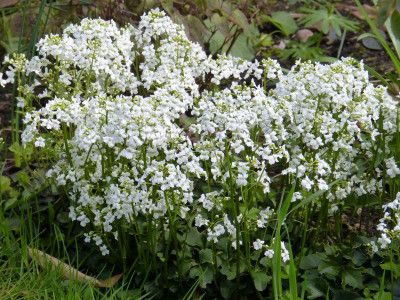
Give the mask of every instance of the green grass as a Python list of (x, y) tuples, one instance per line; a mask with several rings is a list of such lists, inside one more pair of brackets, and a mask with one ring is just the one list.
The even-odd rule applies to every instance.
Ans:
[[(33, 221), (33, 216), (31, 211), (23, 211), (24, 215), (18, 219), (12, 218), (14, 222), (18, 222), (20, 226), (16, 227), (11, 226), (8, 219), (1, 213), (0, 221), (0, 299), (80, 299), (122, 299), (123, 295), (127, 292), (125, 287), (129, 284), (122, 279), (118, 287), (104, 288), (98, 288), (88, 283), (83, 283), (64, 277), (58, 272), (45, 267), (40, 266), (38, 260), (30, 258), (28, 254), (28, 247), (35, 248), (39, 248), (39, 238), (33, 234), (36, 225)], [(68, 263), (69, 261), (67, 250), (63, 241), (58, 238), (54, 238), (47, 246), (48, 250), (58, 250), (53, 252), (61, 254), (60, 259)]]

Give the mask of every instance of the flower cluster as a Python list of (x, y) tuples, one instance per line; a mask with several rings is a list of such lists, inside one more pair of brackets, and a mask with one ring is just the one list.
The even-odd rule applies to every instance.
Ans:
[[(392, 242), (392, 240), (400, 238), (400, 191), (396, 196), (395, 200), (384, 205), (383, 206), (384, 216), (380, 220), (380, 222), (377, 227), (377, 230), (381, 232), (380, 236), (378, 239), (378, 243), (382, 249), (386, 249)], [(373, 249), (374, 252), (378, 251), (378, 247), (374, 246)]]
[[(374, 161), (383, 151), (387, 157), (382, 166), (392, 178), (400, 173), (389, 147), (392, 135), (396, 131), (397, 105), (383, 87), (373, 87), (362, 64), (352, 59), (344, 59), (331, 65), (299, 62), (285, 75), (275, 60), (249, 62), (223, 54), (215, 58), (206, 55), (199, 45), (188, 40), (182, 27), (175, 24), (158, 9), (143, 15), (137, 28), (130, 25), (120, 29), (111, 21), (85, 19), (78, 25), (69, 25), (62, 35), (48, 35), (37, 44), (38, 55), (28, 61), (21, 55), (6, 60), (9, 65), (6, 79), (0, 78), (0, 84), (12, 82), (16, 74), (35, 74), (36, 80), (30, 86), (25, 85), (18, 88), (25, 113), (22, 141), (40, 147), (52, 146), (56, 148), (56, 165), (46, 174), (60, 186), (65, 186), (71, 201), (70, 218), (88, 229), (86, 241), (93, 240), (105, 254), (109, 254), (108, 235), (118, 239), (118, 229), (121, 223), (131, 228), (130, 233), (142, 234), (144, 229), (137, 225), (138, 218), (152, 218), (146, 224), (164, 232), (174, 221), (189, 225), (189, 220), (206, 235), (208, 244), (217, 244), (223, 236), (229, 239), (234, 249), (245, 242), (256, 251), (264, 248), (264, 255), (271, 258), (274, 252), (266, 245), (274, 242), (265, 235), (274, 215), (272, 191), (279, 178), (286, 178), (286, 184), (291, 184), (296, 176), (299, 184), (292, 200), (297, 201), (313, 191), (326, 191), (332, 213), (351, 192), (360, 196), (382, 190), (381, 168), (371, 168), (360, 176), (359, 160)], [(192, 116), (191, 125), (185, 127), (181, 121), (186, 112)], [(39, 110), (28, 104), (33, 100), (46, 103)], [(288, 262), (289, 254), (282, 242), (282, 259)], [(277, 81), (275, 89), (266, 90), (266, 81)], [(332, 181), (343, 179), (332, 187)], [(243, 231), (250, 237), (244, 240)]]

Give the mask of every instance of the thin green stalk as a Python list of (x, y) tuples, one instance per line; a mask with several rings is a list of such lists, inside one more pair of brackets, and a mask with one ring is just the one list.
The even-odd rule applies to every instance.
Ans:
[(173, 243), (176, 252), (176, 256), (178, 268), (178, 278), (181, 289), (183, 289), (182, 276), (182, 264), (180, 264), (180, 261), (178, 243), (177, 236), (175, 224), (175, 220), (172, 216), (172, 214), (168, 200), (168, 195), (164, 191), (164, 196), (166, 204), (169, 220), (169, 240), (168, 244)]
[(234, 192), (234, 182), (233, 175), (230, 158), (228, 151), (229, 148), (226, 142), (226, 157), (228, 161), (227, 162), (229, 172), (230, 188), (230, 199), (234, 201), (232, 204), (234, 213), (234, 219), (236, 230), (236, 291), (238, 292), (240, 285), (240, 256), (241, 258), (240, 251), (240, 225), (238, 220), (239, 210), (239, 203), (237, 198)]
[[(11, 110), (11, 132), (12, 142), (19, 142), (19, 140), (16, 135), (18, 131), (15, 127), (16, 123), (15, 115), (19, 115), (16, 112), (16, 95), (18, 82), (14, 81), (12, 93)], [(21, 48), (25, 23), (26, 15), (26, 9), (28, 4), (28, 0), (25, 0), (22, 13), (22, 18), (19, 37), (17, 52), (18, 54), (21, 52)]]
[(344, 29), (343, 32), (341, 39), (340, 45), (338, 51), (337, 55), (337, 59), (341, 59), (340, 58), (342, 51), (345, 39), (347, 33), (347, 29)]

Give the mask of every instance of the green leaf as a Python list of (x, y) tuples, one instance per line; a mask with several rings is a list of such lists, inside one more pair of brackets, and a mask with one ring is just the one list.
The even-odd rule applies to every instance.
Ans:
[(213, 254), (211, 249), (204, 249), (199, 252), (199, 258), (201, 263), (211, 263), (214, 261), (212, 260)]
[[(326, 20), (323, 20), (321, 27), (322, 32), (325, 34), (327, 34), (329, 31), (329, 26), (330, 24), (328, 19), (324, 19)], [(340, 36), (339, 33), (338, 36)]]
[(353, 288), (363, 289), (364, 288), (363, 281), (364, 279), (362, 275), (362, 269), (348, 268), (349, 269), (345, 269), (342, 273), (342, 284), (343, 286), (347, 285)]
[(185, 19), (185, 26), (189, 36), (190, 40), (196, 41), (203, 45), (203, 41), (209, 32), (208, 28), (205, 25), (198, 17), (190, 15), (186, 15), (184, 19)]
[(187, 235), (186, 242), (189, 246), (196, 246), (203, 247), (203, 242), (202, 244), (201, 236), (196, 227), (191, 227)]
[(367, 37), (377, 38), (375, 37), (377, 36), (371, 33), (364, 33), (360, 35), (357, 39), (357, 41), (359, 41)]
[(8, 199), (5, 204), (4, 209), (5, 211), (9, 209), (11, 209), (17, 206), (19, 202), (20, 199), (19, 199), (15, 197), (14, 198)]
[(300, 268), (304, 270), (313, 269), (313, 268), (317, 268), (319, 264), (321, 259), (321, 255), (319, 254), (313, 254), (306, 256), (302, 257), (300, 264)]
[(267, 257), (264, 256), (262, 259), (261, 257), (260, 264), (266, 267), (270, 267), (271, 265), (271, 259)]
[(221, 269), (220, 267), (219, 272), (223, 275), (227, 276), (230, 271), (229, 263), (227, 261), (223, 261), (221, 265)]
[(338, 246), (334, 245), (325, 244), (324, 247), (324, 248), (326, 255), (331, 256), (337, 256), (340, 251)]
[[(269, 47), (273, 45), (274, 42), (272, 36), (269, 34), (261, 33), (260, 37), (259, 38), (259, 44), (265, 47)], [(263, 192), (259, 193), (261, 192), (257, 191), (257, 196), (261, 201), (264, 197), (264, 196)]]
[(189, 276), (192, 279), (196, 279), (194, 278), (200, 277), (200, 276), (202, 273), (201, 269), (198, 265), (197, 267), (194, 267), (190, 269)]
[(228, 280), (230, 281), (236, 278), (236, 270), (234, 269), (230, 270), (232, 271), (228, 271), (230, 272), (226, 275)]
[(324, 274), (328, 275), (333, 278), (334, 277), (338, 274), (339, 274), (340, 268), (335, 262), (329, 261), (321, 261), (318, 266), (318, 270), (320, 274)]
[(259, 209), (255, 208), (251, 208), (247, 215), (247, 218), (252, 220), (256, 220), (254, 221), (258, 220), (258, 215)]
[(255, 51), (253, 47), (249, 42), (245, 35), (241, 34), (236, 40), (230, 52), (231, 55), (234, 56), (242, 58), (246, 60), (252, 60), (255, 56)]
[(208, 267), (205, 271), (202, 279), (200, 285), (202, 288), (206, 288), (206, 285), (212, 282), (213, 278), (213, 274), (212, 269), (211, 267)]
[(383, 270), (392, 271), (397, 275), (395, 276), (400, 276), (400, 264), (396, 264), (393, 262), (385, 262), (387, 263), (380, 264), (380, 266)]
[(23, 151), (22, 145), (21, 147), (18, 142), (14, 142), (9, 148), (10, 151), (17, 154), (22, 155)]
[[(382, 292), (382, 293), (374, 295), (374, 300), (392, 300), (392, 293), (390, 292)], [(394, 299), (396, 299), (395, 297)]]
[(358, 29), (357, 24), (359, 23), (346, 19), (346, 18), (331, 11), (326, 8), (324, 8), (317, 10), (307, 8), (303, 8), (302, 11), (308, 14), (299, 19), (299, 23), (304, 25), (305, 27), (309, 27), (317, 23), (322, 21), (321, 28), (322, 32), (326, 34), (328, 33), (331, 26), (338, 36), (341, 36), (341, 28), (351, 31), (355, 31)]
[(2, 194), (7, 191), (11, 189), (10, 185), (11, 183), (10, 178), (3, 176), (1, 176), (0, 179), (0, 193)]
[(364, 264), (368, 259), (363, 253), (357, 250), (355, 250), (351, 258), (352, 262), (358, 267)]
[(252, 275), (255, 288), (259, 291), (264, 291), (271, 279), (271, 277), (267, 275), (263, 272), (253, 272)]
[(315, 10), (307, 8), (303, 8), (300, 10), (308, 15), (304, 16), (299, 19), (299, 23), (304, 25), (305, 27), (309, 27), (322, 20), (324, 20), (328, 19), (328, 12), (326, 9), (320, 10)]
[(378, 12), (376, 23), (377, 27), (381, 27), (389, 17), (389, 14), (391, 10), (391, 4), (395, 2), (391, 0), (379, 0), (377, 4)]
[(211, 18), (212, 23), (223, 35), (227, 36), (230, 34), (229, 31), (229, 23), (226, 17), (222, 16), (217, 13), (214, 13)]
[(284, 35), (288, 36), (292, 34), (297, 31), (298, 27), (295, 21), (291, 15), (287, 12), (281, 11), (277, 11), (279, 12), (275, 12), (271, 15), (271, 19), (272, 19), (274, 24), (279, 24), (278, 28), (281, 30)]
[(28, 144), (25, 148), (20, 145), (19, 144), (18, 142), (14, 142), (9, 148), (10, 151), (19, 155), (24, 156), (30, 155), (33, 153), (33, 149), (32, 145)]
[(336, 292), (335, 293), (334, 300), (357, 300), (361, 299), (360, 295), (358, 293), (345, 291), (341, 290)]
[(20, 171), (19, 173), (18, 171), (18, 181), (21, 185), (26, 184), (31, 185), (30, 178), (29, 180), (29, 175), (25, 172), (24, 171)]
[(220, 287), (221, 291), (221, 294), (224, 299), (230, 299), (232, 294), (235, 289), (235, 284), (232, 282), (227, 280), (223, 280), (221, 283)]
[(400, 14), (398, 11), (394, 11), (391, 16), (390, 20), (386, 21), (385, 24), (388, 32), (396, 51), (398, 57), (400, 58)]
[(308, 279), (306, 285), (306, 289), (309, 295), (308, 294), (308, 299), (325, 298), (326, 295), (328, 290), (328, 284), (326, 280), (322, 278), (315, 278), (313, 279)]
[(218, 0), (210, 0), (206, 1), (210, 9), (214, 11), (219, 11), (223, 14), (229, 15), (232, 13), (232, 9), (231, 5), (228, 1)]
[(166, 262), (164, 261), (166, 260), (163, 253), (162, 252), (158, 252), (157, 255), (157, 256), (162, 262)]
[(247, 18), (241, 10), (237, 9), (236, 9), (232, 12), (231, 17), (231, 21), (237, 25), (241, 28), (242, 28), (245, 33), (249, 35), (251, 34), (249, 24), (247, 20)]

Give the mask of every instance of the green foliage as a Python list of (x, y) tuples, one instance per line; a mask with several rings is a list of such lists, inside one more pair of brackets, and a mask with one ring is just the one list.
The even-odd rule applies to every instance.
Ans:
[[(378, 25), (384, 22), (396, 51), (397, 55), (392, 51), (382, 35), (361, 4), (359, 0), (356, 0), (357, 5), (362, 13), (373, 32), (373, 37), (379, 40), (392, 61), (398, 76), (391, 74), (387, 74), (386, 78), (372, 69), (368, 68), (371, 74), (380, 80), (382, 84), (386, 85), (392, 93), (397, 95), (400, 91), (400, 85), (398, 79), (400, 75), (400, 15), (398, 9), (393, 9), (394, 7), (398, 8), (396, 1), (381, 1), (378, 21)], [(366, 36), (365, 34), (359, 37), (359, 39)], [(395, 2), (397, 6), (394, 6)]]
[(324, 34), (328, 34), (330, 27), (334, 30), (338, 36), (342, 36), (342, 28), (351, 31), (356, 31), (358, 28), (356, 22), (347, 19), (340, 15), (336, 13), (333, 5), (327, 4), (327, 7), (322, 7), (318, 10), (309, 8), (302, 8), (301, 11), (307, 14), (299, 19), (299, 23), (305, 26), (305, 27), (309, 27), (319, 22), (322, 22), (321, 29)]
[[(382, 278), (382, 270), (391, 271), (399, 268), (400, 264), (387, 261), (391, 257), (381, 254), (370, 254), (369, 250), (366, 244), (368, 240), (355, 238), (350, 243), (341, 245), (324, 245), (324, 251), (305, 256), (300, 260), (299, 268), (304, 271), (303, 280), (303, 284), (306, 288), (309, 299), (315, 299), (327, 295), (329, 286), (329, 291), (333, 299), (361, 299), (361, 295), (367, 296), (367, 299), (382, 299), (385, 287), (380, 282)], [(394, 271), (395, 279), (400, 275)], [(379, 263), (385, 260), (385, 263)]]
[[(255, 47), (260, 40), (259, 38), (260, 34), (252, 19), (249, 15), (244, 13), (250, 5), (251, 1), (241, 4), (233, 2), (228, 2), (220, 0), (204, 1), (188, 1), (188, 3), (184, 8), (182, 13), (174, 7), (181, 2), (172, 0), (164, 0), (160, 1), (163, 8), (171, 16), (174, 21), (185, 25), (189, 37), (203, 45), (206, 45), (211, 54), (218, 54), (227, 53), (244, 59), (251, 60), (255, 57)], [(190, 6), (189, 10), (185, 15), (184, 11)], [(195, 10), (195, 14), (189, 12)]]
[(287, 12), (282, 11), (279, 11), (272, 13), (271, 17), (265, 15), (265, 19), (270, 22), (274, 24), (284, 35), (288, 36), (296, 32), (298, 28), (298, 27), (295, 21), (291, 15)]
[(289, 41), (287, 45), (289, 47), (283, 50), (280, 55), (281, 58), (286, 59), (290, 58), (294, 59), (311, 60), (317, 60), (323, 57), (325, 50), (318, 48), (321, 40), (321, 35), (314, 33), (306, 42), (302, 43), (303, 42)]

